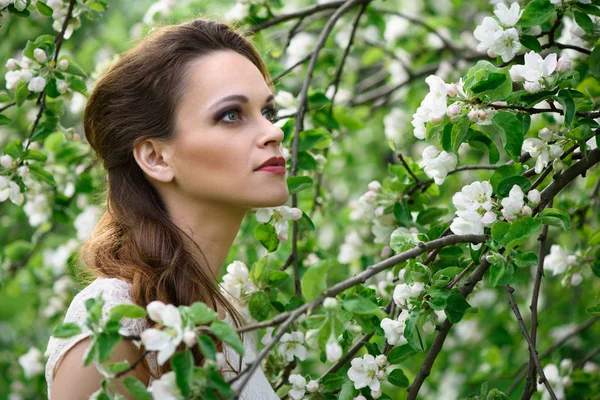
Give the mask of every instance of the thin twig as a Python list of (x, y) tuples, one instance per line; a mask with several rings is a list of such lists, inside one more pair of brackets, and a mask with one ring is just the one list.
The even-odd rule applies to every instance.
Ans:
[(524, 336), (529, 348), (530, 355), (533, 359), (536, 367), (540, 376), (540, 383), (543, 383), (546, 387), (550, 396), (553, 400), (557, 400), (556, 396), (549, 383), (546, 377), (540, 362), (537, 352), (533, 343), (532, 342), (526, 327), (523, 320), (519, 309), (514, 299), (512, 294), (514, 290), (509, 284), (504, 285), (507, 295), (509, 299), (509, 303), (517, 319), (520, 328), (523, 335)]

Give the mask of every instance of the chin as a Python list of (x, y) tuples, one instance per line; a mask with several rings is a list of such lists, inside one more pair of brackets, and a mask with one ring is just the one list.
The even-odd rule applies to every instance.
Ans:
[(284, 191), (280, 191), (272, 192), (261, 193), (261, 200), (258, 201), (259, 205), (255, 207), (276, 207), (280, 206), (285, 205), (288, 200), (290, 196), (286, 185)]

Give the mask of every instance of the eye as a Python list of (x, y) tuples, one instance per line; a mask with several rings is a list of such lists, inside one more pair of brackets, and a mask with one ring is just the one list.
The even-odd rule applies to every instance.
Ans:
[(239, 119), (239, 110), (230, 110), (221, 115), (221, 120), (227, 123), (234, 123), (238, 121)]
[(267, 119), (273, 123), (276, 122), (278, 114), (278, 109), (275, 107), (269, 107), (264, 110), (263, 115), (265, 115), (266, 119)]

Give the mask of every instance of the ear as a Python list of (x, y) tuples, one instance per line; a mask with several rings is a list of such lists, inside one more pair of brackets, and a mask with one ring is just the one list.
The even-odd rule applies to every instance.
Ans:
[(144, 139), (136, 144), (133, 150), (133, 154), (136, 161), (145, 174), (157, 181), (167, 183), (172, 181), (174, 177), (173, 165), (171, 161), (172, 151), (172, 147), (166, 142), (155, 139)]

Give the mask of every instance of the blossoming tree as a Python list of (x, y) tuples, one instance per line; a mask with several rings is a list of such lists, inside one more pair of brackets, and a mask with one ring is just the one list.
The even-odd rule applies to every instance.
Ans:
[[(133, 399), (237, 398), (254, 371), (261, 366), (278, 394), (293, 399), (417, 399), (596, 398), (600, 396), (598, 332), (600, 259), (600, 77), (600, 0), (553, 0), (470, 2), (343, 0), (310, 2), (269, 0), (207, 5), (201, 1), (116, 3), (102, 0), (0, 0), (0, 57), (5, 61), (0, 96), (0, 275), (0, 353), (0, 393), (12, 399), (41, 398), (45, 393), (43, 352), (49, 336), (68, 337), (90, 329), (93, 341), (82, 363), (95, 365), (105, 378), (95, 399), (119, 399), (114, 382), (139, 364), (106, 362), (120, 340), (137, 340), (163, 364), (170, 363), (173, 369), (147, 387), (131, 376), (123, 382)], [(61, 324), (65, 309), (78, 289), (76, 249), (89, 234), (101, 210), (93, 195), (104, 187), (103, 173), (82, 137), (80, 118), (89, 90), (113, 58), (124, 49), (123, 37), (139, 38), (157, 23), (174, 23), (198, 16), (216, 14), (251, 31), (275, 79), (288, 165), (289, 206), (258, 210), (245, 221), (227, 260), (221, 288), (248, 320), (237, 332), (204, 303), (177, 306), (154, 301), (144, 309), (127, 303), (103, 312), (103, 297), (89, 300), (86, 324)], [(218, 373), (226, 361), (213, 342), (217, 338), (241, 354), (245, 351), (239, 334), (258, 330), (261, 344), (255, 361), (229, 382)], [(119, 334), (121, 319), (147, 317), (160, 324), (134, 338)], [(194, 365), (190, 349), (198, 348), (207, 360), (202, 366)]]

